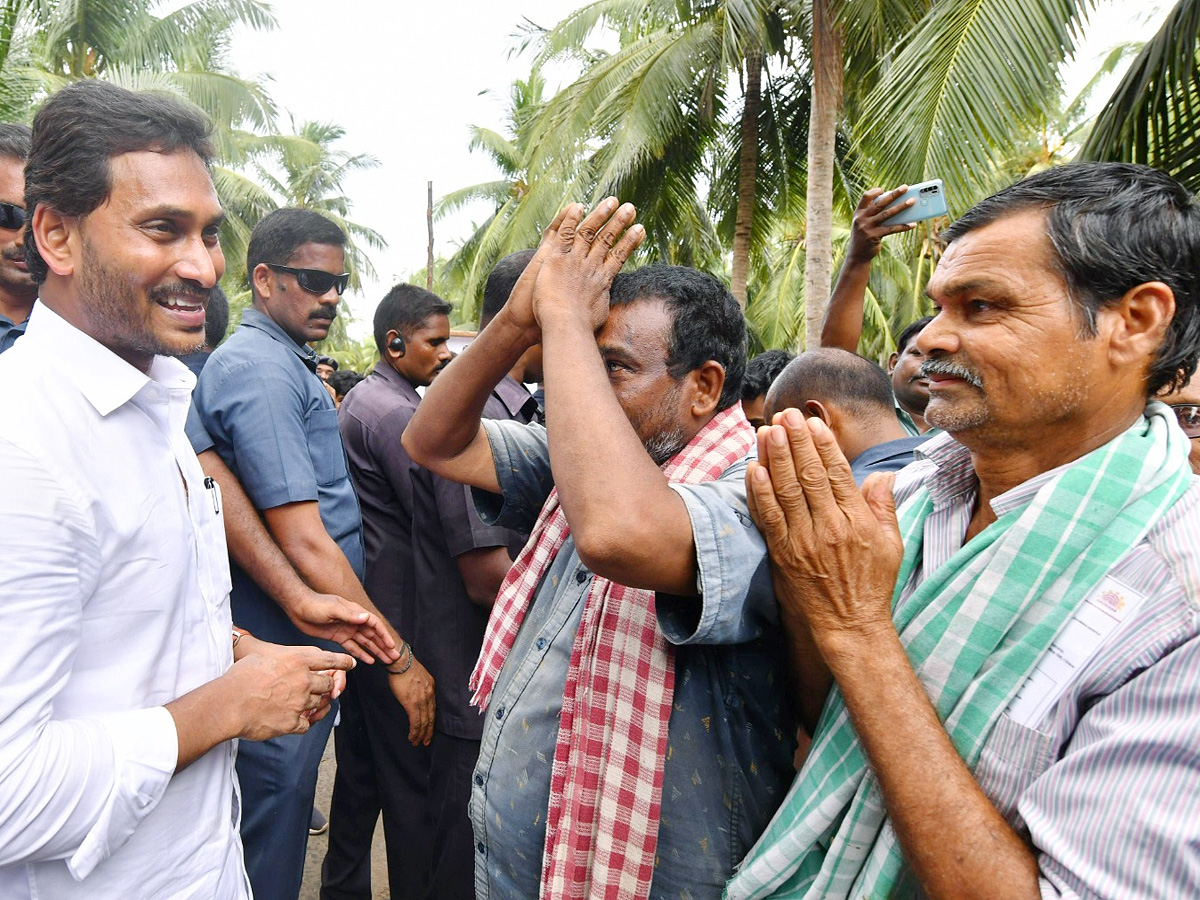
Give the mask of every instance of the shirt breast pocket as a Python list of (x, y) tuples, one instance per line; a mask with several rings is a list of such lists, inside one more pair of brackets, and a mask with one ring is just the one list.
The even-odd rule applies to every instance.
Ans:
[(336, 409), (317, 409), (309, 413), (306, 423), (306, 428), (309, 454), (317, 484), (323, 486), (333, 485), (346, 477), (348, 472), (338, 424)]
[(1018, 802), (1028, 787), (1050, 767), (1057, 757), (1056, 739), (1054, 734), (1042, 732), (1019, 723), (1003, 713), (993, 727), (980, 754), (974, 774), (981, 788), (1011, 825), (1025, 833), (1017, 812)]

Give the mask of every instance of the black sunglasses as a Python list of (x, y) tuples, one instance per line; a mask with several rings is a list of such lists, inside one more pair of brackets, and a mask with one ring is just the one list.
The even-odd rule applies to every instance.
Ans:
[(1193, 439), (1200, 438), (1200, 405), (1192, 404), (1171, 404), (1170, 407), (1175, 414), (1179, 424), (1186, 436)]
[(335, 289), (338, 296), (342, 295), (347, 286), (350, 277), (349, 273), (334, 274), (321, 270), (302, 268), (295, 268), (283, 265), (267, 264), (274, 271), (293, 275), (301, 288), (310, 293), (320, 296), (325, 295), (331, 288)]
[(13, 230), (18, 230), (24, 225), (27, 219), (27, 214), (25, 208), (8, 202), (4, 202), (0, 201), (0, 229)]

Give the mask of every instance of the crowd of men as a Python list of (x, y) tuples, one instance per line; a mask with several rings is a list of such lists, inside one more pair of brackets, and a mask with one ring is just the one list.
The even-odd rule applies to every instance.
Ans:
[(257, 223), (246, 250), (251, 305), (229, 336), (209, 123), (197, 110), (164, 96), (86, 81), (51, 95), (28, 127), (0, 124), (0, 520), (11, 556), (0, 575), (0, 628), (10, 635), (0, 707), (0, 898), (296, 898), (300, 889), (320, 760), (332, 729), (337, 761), (320, 895), (327, 900), (371, 898), (371, 838), (382, 814), (391, 898), (519, 898), (1012, 897), (1103, 898), (1200, 896), (1200, 405), (1200, 203), (1172, 178), (1142, 166), (1091, 163), (1046, 170), (981, 201), (943, 232), (945, 248), (926, 289), (936, 314), (904, 329), (887, 370), (856, 354), (871, 263), (904, 191), (869, 191), (860, 203), (819, 349), (748, 357), (745, 316), (721, 280), (692, 268), (655, 264), (621, 271), (647, 235), (630, 203), (570, 204), (549, 224), (539, 247), (501, 259), (487, 280), (478, 335), (458, 358), (448, 349), (450, 303), (411, 284), (392, 287), (373, 314), (378, 365), (339, 391), (337, 361), (317, 355), (348, 282), (344, 231), (317, 212), (281, 208)]

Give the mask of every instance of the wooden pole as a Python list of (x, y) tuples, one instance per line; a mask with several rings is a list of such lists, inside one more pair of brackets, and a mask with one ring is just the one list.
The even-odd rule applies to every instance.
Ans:
[(427, 290), (432, 291), (434, 268), (434, 243), (433, 220), (433, 181), (427, 181), (427, 220), (428, 236), (427, 259)]

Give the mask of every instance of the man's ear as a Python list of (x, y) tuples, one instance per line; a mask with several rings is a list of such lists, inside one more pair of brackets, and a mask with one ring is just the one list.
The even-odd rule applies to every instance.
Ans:
[(891, 375), (899, 359), (899, 351), (892, 353), (888, 358), (886, 370), (889, 376)]
[(1167, 332), (1175, 313), (1175, 300), (1172, 288), (1161, 282), (1149, 282), (1138, 285), (1126, 292), (1118, 302), (1099, 309), (1098, 320), (1107, 322), (1107, 328), (1098, 327), (1098, 331), (1107, 336), (1110, 358), (1115, 365), (1122, 367), (1143, 365), (1148, 368), (1166, 337)]
[(72, 276), (78, 261), (77, 255), (81, 245), (78, 229), (79, 217), (66, 217), (43, 204), (38, 204), (35, 210), (31, 225), (37, 249), (50, 271), (59, 276)]
[(693, 388), (691, 411), (696, 418), (704, 418), (712, 415), (719, 403), (725, 380), (725, 368), (714, 360), (708, 360), (699, 367), (691, 371), (688, 376)]
[(267, 299), (271, 296), (274, 285), (273, 272), (266, 263), (258, 263), (250, 274), (253, 295), (255, 299)]
[(831, 426), (833, 422), (833, 417), (829, 409), (819, 401), (815, 400), (809, 400), (805, 402), (803, 412), (806, 417), (819, 418), (826, 426)]

